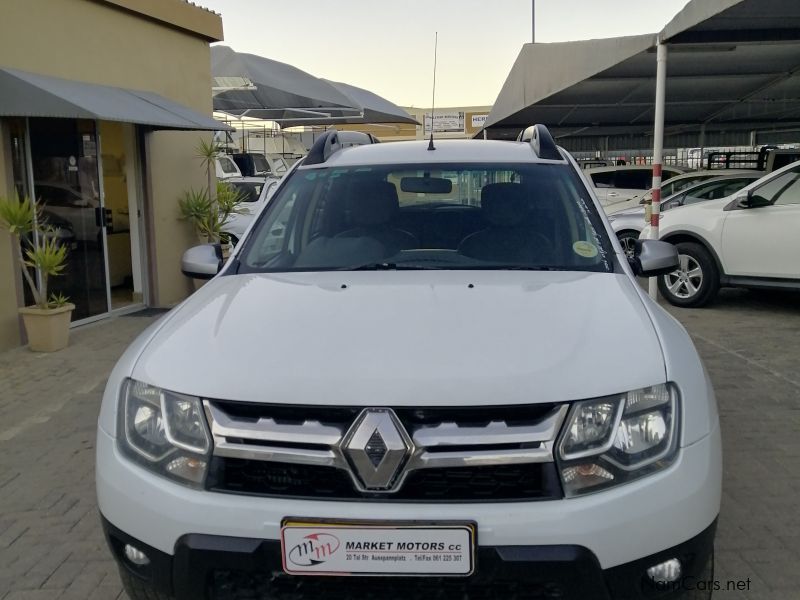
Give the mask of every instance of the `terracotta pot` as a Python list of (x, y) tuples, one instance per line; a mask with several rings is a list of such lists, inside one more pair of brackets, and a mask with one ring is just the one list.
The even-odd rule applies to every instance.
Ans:
[(40, 352), (54, 352), (65, 348), (68, 344), (71, 314), (75, 307), (72, 303), (68, 303), (61, 307), (50, 309), (43, 309), (33, 306), (18, 309), (22, 317), (27, 335), (30, 350)]

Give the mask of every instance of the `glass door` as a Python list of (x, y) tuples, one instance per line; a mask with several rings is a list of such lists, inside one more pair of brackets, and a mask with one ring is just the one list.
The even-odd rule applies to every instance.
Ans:
[(107, 270), (105, 225), (107, 217), (102, 201), (102, 191), (98, 167), (98, 147), (95, 121), (67, 119), (39, 118), (29, 120), (29, 133), (34, 195), (43, 206), (43, 215), (61, 242), (69, 246), (67, 265), (63, 275), (51, 278), (48, 282), (50, 292), (66, 295), (76, 307), (72, 317), (75, 322), (109, 312), (109, 292)]

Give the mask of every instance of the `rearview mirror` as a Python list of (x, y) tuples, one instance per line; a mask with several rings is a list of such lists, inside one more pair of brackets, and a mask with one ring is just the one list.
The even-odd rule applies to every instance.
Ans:
[(658, 240), (636, 240), (633, 256), (629, 261), (635, 274), (642, 277), (651, 277), (674, 272), (679, 266), (679, 258), (677, 248), (672, 244)]
[(181, 269), (183, 274), (191, 278), (208, 280), (213, 278), (220, 270), (223, 264), (222, 250), (220, 244), (206, 244), (189, 248), (183, 255), (181, 263)]
[(452, 191), (452, 181), (448, 179), (428, 177), (403, 177), (401, 180), (401, 190), (404, 192), (418, 193), (447, 194)]

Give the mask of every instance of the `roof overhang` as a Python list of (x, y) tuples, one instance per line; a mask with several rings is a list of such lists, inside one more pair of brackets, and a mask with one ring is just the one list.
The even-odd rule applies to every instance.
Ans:
[(232, 129), (228, 126), (186, 106), (172, 101), (156, 93), (94, 84), (41, 75), (13, 69), (0, 68), (0, 116), (68, 118), (102, 120), (132, 123), (158, 129), (219, 131)]
[(659, 38), (669, 45), (665, 125), (667, 134), (709, 131), (735, 131), (783, 128), (800, 125), (800, 3), (795, 0), (693, 0), (658, 34), (621, 38), (552, 44), (528, 44), (523, 48), (486, 122), (490, 137), (515, 137), (521, 129), (533, 123), (546, 123), (557, 136), (630, 134), (653, 130), (656, 65), (655, 49)]

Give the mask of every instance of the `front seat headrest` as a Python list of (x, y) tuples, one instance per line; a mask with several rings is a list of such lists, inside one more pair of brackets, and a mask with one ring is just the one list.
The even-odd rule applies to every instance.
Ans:
[(510, 227), (518, 225), (523, 222), (527, 215), (528, 209), (528, 200), (525, 186), (517, 183), (493, 183), (483, 187), (481, 191), (481, 208), (487, 221), (493, 226), (504, 227)]
[(356, 226), (363, 227), (373, 227), (387, 224), (394, 218), (399, 209), (399, 202), (396, 188), (394, 184), (384, 181), (359, 181), (352, 184), (349, 191), (349, 200), (348, 205), (351, 223)]

